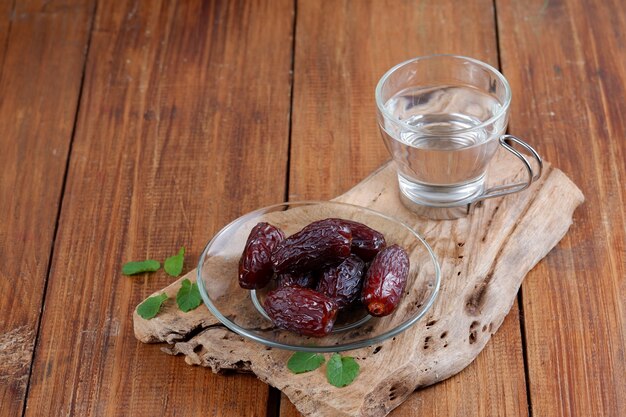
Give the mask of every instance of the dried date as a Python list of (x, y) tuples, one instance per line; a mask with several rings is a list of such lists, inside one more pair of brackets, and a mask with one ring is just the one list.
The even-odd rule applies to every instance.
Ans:
[(265, 310), (276, 326), (306, 336), (321, 337), (330, 333), (336, 320), (337, 307), (330, 298), (311, 289), (295, 286), (286, 286), (269, 292), (264, 303)]
[(273, 276), (273, 270), (271, 260), (271, 253), (276, 247), (285, 237), (284, 233), (278, 228), (268, 223), (261, 222), (257, 224), (252, 230), (249, 235), (239, 263), (239, 284), (242, 288), (249, 289), (257, 289), (265, 287)]
[(318, 279), (317, 274), (312, 271), (300, 273), (285, 273), (277, 275), (277, 287), (293, 286), (297, 286), (309, 288), (312, 288), (316, 286)]
[(404, 249), (397, 245), (392, 245), (380, 251), (373, 260), (367, 272), (364, 282), (362, 292), (362, 302), (372, 316), (385, 316), (390, 314), (397, 306), (405, 288), (408, 276), (410, 264), (408, 255)]
[(383, 234), (361, 223), (354, 221), (342, 219), (333, 219), (339, 224), (347, 226), (350, 230), (352, 234), (352, 239), (351, 246), (352, 252), (368, 263), (370, 261), (375, 257), (378, 252), (386, 246), (386, 242)]
[(304, 272), (322, 268), (339, 262), (346, 258), (350, 255), (350, 248), (352, 236), (348, 227), (328, 222), (320, 224), (311, 224), (279, 243), (271, 256), (274, 271), (278, 273), (291, 272)]
[(337, 306), (340, 310), (347, 307), (358, 298), (361, 292), (363, 277), (365, 269), (365, 262), (355, 255), (352, 255), (336, 267), (329, 267), (324, 270), (317, 287), (317, 291), (327, 296), (334, 301)]

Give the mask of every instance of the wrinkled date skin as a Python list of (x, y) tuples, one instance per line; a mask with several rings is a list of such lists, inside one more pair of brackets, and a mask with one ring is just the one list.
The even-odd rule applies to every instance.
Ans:
[(265, 287), (271, 279), (273, 274), (273, 270), (271, 260), (271, 253), (285, 237), (284, 233), (278, 228), (268, 223), (258, 223), (252, 230), (249, 235), (239, 263), (239, 283), (242, 288), (249, 289), (259, 289)]
[(397, 245), (392, 245), (380, 251), (373, 260), (367, 272), (363, 286), (361, 299), (370, 314), (374, 316), (385, 316), (390, 314), (397, 306), (401, 298), (406, 285), (410, 266), (408, 254), (403, 248)]
[(285, 273), (277, 275), (277, 287), (294, 286), (298, 286), (308, 288), (314, 288), (318, 281), (318, 276), (314, 272), (310, 272), (296, 273)]
[(264, 302), (264, 308), (276, 326), (306, 336), (321, 337), (330, 333), (336, 320), (337, 307), (328, 297), (311, 289), (294, 286), (287, 286), (271, 291)]
[(317, 291), (329, 297), (337, 306), (339, 310), (347, 307), (358, 298), (361, 292), (362, 283), (366, 265), (365, 262), (355, 255), (352, 255), (336, 267), (330, 267), (324, 270), (317, 287)]
[(322, 268), (339, 262), (349, 256), (352, 237), (349, 228), (329, 222), (324, 223), (316, 222), (307, 226), (300, 231), (280, 242), (271, 255), (274, 271), (278, 273), (291, 272), (303, 272)]
[(365, 261), (368, 262), (372, 260), (380, 250), (386, 246), (386, 242), (383, 234), (361, 223), (355, 221), (337, 218), (330, 218), (322, 220), (310, 224), (313, 225), (334, 224), (346, 227), (350, 230), (352, 235), (351, 248), (352, 253), (358, 256)]

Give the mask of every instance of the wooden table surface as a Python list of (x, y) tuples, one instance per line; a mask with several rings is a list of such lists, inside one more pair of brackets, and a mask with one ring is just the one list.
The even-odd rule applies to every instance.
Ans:
[(328, 199), (348, 189), (389, 158), (376, 126), (373, 93), (378, 78), (393, 64), (422, 54), (453, 53), (475, 57), (500, 68), (513, 86), (510, 131), (535, 145), (546, 159), (569, 175), (584, 192), (587, 201), (575, 212), (574, 223), (562, 242), (527, 276), (511, 313), (477, 360), (457, 376), (412, 395), (392, 416), (626, 416), (626, 294), (625, 193), (626, 161), (626, 3), (622, 0), (556, 0), (274, 1), (1, 0), (0, 11), (0, 231), (0, 416), (298, 416), (290, 401), (250, 375), (217, 375), (161, 353), (158, 346), (140, 344), (133, 336), (131, 313), (140, 300), (173, 280), (162, 272), (131, 278), (120, 275), (121, 264), (131, 259), (166, 258), (183, 245), (188, 248), (185, 270), (192, 268), (207, 240), (227, 222), (255, 208), (287, 200)]

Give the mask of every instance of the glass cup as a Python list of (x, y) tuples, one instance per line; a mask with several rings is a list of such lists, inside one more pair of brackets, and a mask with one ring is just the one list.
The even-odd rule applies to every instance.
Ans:
[[(409, 60), (393, 67), (381, 78), (376, 88), (377, 118), (385, 144), (396, 164), (401, 198), (405, 205), (417, 213), (432, 218), (448, 219), (461, 217), (470, 213), (473, 204), (485, 199), (522, 191), (541, 176), (542, 159), (531, 146), (516, 137), (504, 134), (507, 126), (511, 91), (508, 83), (502, 74), (490, 65), (471, 58), (449, 55), (432, 55)], [(485, 189), (486, 168), (499, 146), (514, 154), (525, 167), (528, 175), (526, 181)], [(514, 148), (515, 144), (522, 147), (536, 160), (537, 168), (533, 167), (527, 158)]]

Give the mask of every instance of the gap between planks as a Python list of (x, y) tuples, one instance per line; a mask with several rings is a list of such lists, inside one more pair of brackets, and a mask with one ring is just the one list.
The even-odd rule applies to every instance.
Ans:
[[(524, 314), (524, 307), (521, 288), (524, 284), (523, 281), (517, 295), (520, 332), (522, 354), (526, 391), (526, 398), (528, 414), (528, 417), (533, 417), (532, 401), (530, 387), (530, 377), (528, 360), (527, 343)], [(505, 76), (502, 65), (501, 51), (500, 28), (498, 21), (498, 15), (497, 0), (492, 0), (494, 20), (494, 28), (496, 47), (496, 51), (498, 70)]]
[[(293, 116), (295, 68), (295, 56), (297, 28), (298, 0), (293, 0), (292, 33), (290, 77), (290, 90), (289, 105), (288, 128), (287, 155), (287, 160), (285, 170), (285, 184), (284, 201), (289, 201), (290, 169), (291, 171), (291, 155), (292, 133)], [(266, 417), (279, 417), (281, 408), (281, 391), (274, 387), (268, 385), (269, 392)]]
[[(74, 112), (74, 117), (67, 154), (65, 161), (65, 166), (61, 188), (58, 198), (58, 206), (52, 238), (51, 248), (49, 254), (41, 302), (41, 306), (37, 321), (35, 338), (33, 344), (33, 352), (31, 358), (29, 367), (21, 416), (25, 415), (29, 399), (30, 389), (33, 367), (37, 353), (39, 338), (41, 332), (42, 318), (45, 308), (48, 285), (56, 243), (59, 226), (60, 215), (62, 211), (65, 192), (73, 146), (75, 137), (79, 113), (82, 101), (86, 69), (88, 60), (94, 26), (98, 3), (98, 0), (95, 0), (90, 15), (92, 20), (90, 21), (86, 46), (83, 58), (83, 62), (77, 102)], [(15, 12), (15, 4), (17, 0), (14, 0), (13, 5), (12, 16)]]

